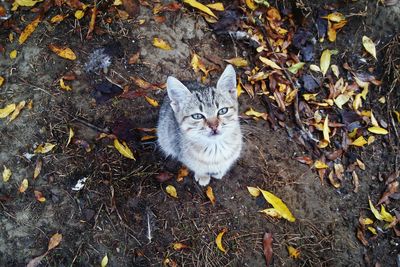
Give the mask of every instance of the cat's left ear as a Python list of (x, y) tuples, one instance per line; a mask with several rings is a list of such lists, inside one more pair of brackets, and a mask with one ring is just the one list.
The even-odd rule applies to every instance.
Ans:
[(236, 85), (236, 74), (234, 69), (232, 65), (228, 65), (225, 69), (218, 81), (216, 87), (218, 91), (224, 92), (228, 91), (232, 97), (237, 98)]

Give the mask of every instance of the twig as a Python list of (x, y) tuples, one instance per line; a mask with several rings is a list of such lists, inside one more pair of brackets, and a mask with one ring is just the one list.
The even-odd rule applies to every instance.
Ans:
[(62, 112), (63, 112), (72, 118), (73, 121), (76, 121), (81, 123), (88, 127), (93, 129), (99, 132), (106, 133), (106, 134), (110, 134), (111, 132), (109, 129), (105, 128), (101, 128), (89, 122), (82, 118), (77, 117), (73, 115), (66, 111), (62, 110)]

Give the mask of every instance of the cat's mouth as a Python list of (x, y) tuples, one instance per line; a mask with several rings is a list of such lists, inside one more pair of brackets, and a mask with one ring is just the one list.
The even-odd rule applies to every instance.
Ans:
[(209, 135), (211, 137), (216, 137), (221, 135), (221, 131), (217, 130), (214, 130), (210, 132)]

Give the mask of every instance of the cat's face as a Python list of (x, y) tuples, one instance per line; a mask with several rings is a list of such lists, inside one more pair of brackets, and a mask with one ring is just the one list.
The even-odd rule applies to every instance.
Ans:
[(169, 78), (167, 82), (167, 88), (172, 107), (181, 130), (184, 135), (189, 138), (195, 140), (199, 140), (205, 142), (214, 142), (221, 138), (226, 134), (235, 131), (238, 126), (238, 105), (236, 93), (236, 75), (233, 67), (229, 65), (225, 70), (218, 82), (216, 87), (209, 87), (191, 92), (181, 83), (174, 78)]

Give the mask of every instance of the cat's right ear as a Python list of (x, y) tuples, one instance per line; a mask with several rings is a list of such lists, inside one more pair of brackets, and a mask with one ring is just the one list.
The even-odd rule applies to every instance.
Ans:
[(186, 99), (190, 97), (191, 93), (186, 86), (182, 84), (179, 80), (171, 76), (169, 76), (167, 80), (167, 91), (169, 98), (171, 101), (171, 106), (174, 111), (174, 112), (178, 112), (179, 108), (179, 104), (183, 102)]

